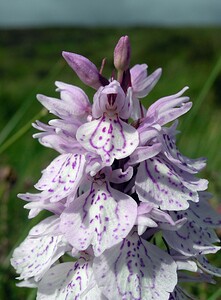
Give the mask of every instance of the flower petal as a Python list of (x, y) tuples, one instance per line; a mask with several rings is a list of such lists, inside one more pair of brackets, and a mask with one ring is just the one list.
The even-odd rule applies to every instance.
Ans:
[[(205, 283), (216, 284), (216, 282), (213, 278), (212, 275), (203, 273), (200, 269), (200, 271), (198, 270), (197, 274), (190, 274), (182, 272), (178, 272), (179, 282), (187, 282), (202, 283), (200, 282)], [(195, 298), (193, 299), (194, 300), (195, 300)], [(191, 299), (193, 298), (189, 298)]]
[(122, 299), (135, 299), (139, 300), (143, 299), (154, 300), (158, 299), (167, 300), (169, 297), (169, 293), (172, 292), (177, 282), (176, 265), (172, 258), (166, 253), (150, 243), (142, 239), (141, 240), (135, 231), (134, 233), (126, 237), (123, 241), (112, 248), (105, 251), (101, 256), (94, 258), (94, 272), (97, 283), (103, 293), (109, 300)]
[[(50, 233), (38, 236), (30, 235), (34, 232), (47, 230), (48, 226), (48, 222), (43, 221), (32, 229), (26, 239), (14, 250), (13, 255), (11, 262), (12, 265), (20, 275), (17, 279), (27, 279), (33, 277), (37, 282), (41, 279), (44, 274), (58, 258), (62, 256), (68, 249), (67, 243), (64, 239), (63, 235), (57, 233), (56, 235)], [(53, 223), (54, 219), (48, 220)]]
[(62, 132), (64, 136), (69, 137), (73, 137), (71, 138), (75, 139), (77, 130), (82, 124), (82, 122), (76, 119), (71, 122), (66, 120), (58, 119), (54, 119), (49, 121), (49, 125), (53, 127), (55, 130), (56, 134), (57, 134), (61, 135), (61, 131)]
[(204, 256), (198, 256), (197, 259), (197, 264), (199, 265), (200, 269), (201, 269), (205, 272), (214, 276), (221, 277), (221, 268), (218, 268), (210, 264), (206, 257)]
[(96, 67), (90, 60), (83, 56), (78, 54), (63, 51), (62, 54), (64, 58), (72, 69), (73, 69), (81, 80), (83, 82), (87, 85), (95, 89), (97, 89), (102, 85), (106, 85), (109, 83), (107, 79), (102, 76), (98, 71)]
[(30, 230), (29, 235), (32, 236), (40, 236), (52, 234), (52, 235), (56, 235), (60, 234), (59, 229), (59, 219), (58, 217), (53, 215), (47, 218), (42, 221), (36, 226), (35, 226)]
[(147, 70), (148, 66), (145, 64), (135, 64), (130, 70), (131, 79), (132, 85), (134, 90), (138, 91), (143, 88), (141, 86), (140, 88), (141, 82), (143, 82), (147, 77)]
[(198, 271), (198, 267), (195, 261), (194, 262), (192, 257), (188, 258), (189, 257), (178, 255), (178, 253), (176, 258), (176, 255), (172, 255), (172, 256), (175, 261), (177, 265), (177, 270), (183, 270), (192, 272), (196, 272)]
[[(43, 196), (42, 198), (42, 193), (36, 194), (25, 193), (24, 195), (20, 194), (17, 196), (24, 200), (28, 201), (32, 201), (23, 206), (25, 207), (24, 208), (31, 210), (29, 212), (28, 218), (33, 218), (39, 214), (42, 210), (46, 210), (51, 212), (55, 214), (56, 215), (60, 215), (63, 211), (65, 207), (65, 204), (61, 202), (51, 203), (48, 198), (46, 201)], [(35, 196), (37, 195), (38, 197)]]
[(61, 101), (60, 99), (44, 96), (46, 95), (38, 94), (37, 97), (38, 101), (47, 109), (49, 110), (49, 112), (63, 119), (70, 119), (75, 117), (78, 116), (78, 117), (85, 113), (88, 109), (89, 103), (86, 107), (81, 104), (82, 103), (89, 102), (88, 98), (84, 92), (79, 88), (72, 86), (75, 91), (73, 95), (69, 92), (64, 92), (64, 90), (61, 94), (62, 97)]
[[(219, 240), (213, 230), (207, 228), (203, 228), (203, 227), (199, 225), (193, 220), (188, 220), (179, 230), (175, 231), (171, 231), (163, 230), (163, 235), (167, 243), (174, 249), (182, 254), (186, 256), (193, 256), (212, 253), (216, 253), (221, 247), (216, 246), (212, 245)], [(186, 211), (182, 211), (178, 212), (169, 212), (173, 218), (178, 220), (186, 216)]]
[(159, 133), (161, 130), (161, 126), (157, 124), (156, 125), (150, 126), (146, 126), (138, 127), (138, 129), (137, 129), (139, 133), (140, 144), (139, 145), (143, 146), (148, 144), (149, 141), (149, 144), (151, 140), (156, 138), (157, 136), (158, 138)]
[(137, 147), (133, 153), (132, 153), (128, 162), (130, 165), (136, 164), (153, 157), (157, 155), (161, 150), (162, 146), (161, 143), (157, 143), (150, 146), (145, 146)]
[(44, 194), (45, 198), (50, 197), (50, 202), (56, 202), (70, 195), (74, 196), (78, 188), (83, 176), (83, 171), (86, 163), (84, 155), (72, 154), (62, 154), (52, 161), (52, 163), (43, 171), (43, 175), (35, 186), (38, 190), (42, 190)]
[(136, 190), (138, 194), (140, 201), (147, 202), (149, 201), (164, 210), (180, 210), (187, 209), (189, 206), (188, 200), (198, 202), (198, 194), (196, 191), (196, 187), (186, 180), (181, 175), (177, 173), (177, 170), (162, 157), (158, 156), (145, 161), (141, 163), (138, 169), (136, 180)]
[(158, 138), (162, 145), (162, 150), (165, 156), (172, 162), (181, 169), (190, 173), (197, 173), (204, 168), (206, 164), (206, 160), (205, 158), (195, 159), (191, 159), (184, 156), (180, 153), (176, 146), (175, 139), (175, 129), (178, 123), (174, 123), (170, 128), (163, 128), (162, 130), (162, 134), (159, 134)]
[(175, 231), (182, 227), (182, 225), (188, 220), (185, 217), (174, 222), (170, 215), (167, 213), (159, 209), (154, 207), (155, 206), (148, 204), (150, 203), (141, 202), (138, 208), (137, 223), (139, 236), (142, 231), (142, 235), (147, 228), (148, 227), (158, 227), (162, 229), (171, 230)]
[(106, 299), (102, 294), (97, 285), (94, 279), (93, 272), (91, 265), (92, 263), (84, 257), (81, 257), (74, 263), (67, 262), (56, 265), (50, 269), (39, 283), (38, 289), (37, 300), (55, 300), (53, 299), (62, 300), (88, 300), (95, 299), (104, 300)]
[(90, 190), (76, 199), (61, 215), (61, 230), (65, 235), (70, 244), (72, 244), (77, 250), (85, 250), (92, 244), (95, 256), (97, 256), (107, 249), (118, 243), (129, 233), (133, 226), (134, 226), (137, 214), (137, 204), (130, 196), (113, 189), (106, 183), (101, 184), (93, 183)]
[(109, 181), (113, 183), (117, 183), (118, 184), (123, 183), (128, 181), (132, 178), (133, 174), (133, 169), (130, 165), (124, 172), (122, 169), (119, 169), (111, 170), (111, 174), (108, 177)]
[(108, 85), (100, 88), (99, 89), (95, 94), (93, 100), (92, 112), (92, 116), (96, 119), (100, 118), (103, 114), (104, 113), (108, 113), (106, 114), (112, 115), (116, 112), (120, 118), (124, 119), (128, 119), (130, 116), (131, 108), (130, 110), (130, 105), (132, 93), (131, 89), (132, 88), (128, 89), (127, 96), (125, 96), (125, 94), (122, 88), (119, 83), (115, 80)]
[(186, 293), (185, 291), (178, 286), (176, 286), (173, 292), (173, 294), (172, 292), (169, 298), (169, 300), (194, 300), (194, 298), (193, 298)]
[(196, 223), (204, 228), (214, 228), (221, 227), (221, 215), (215, 211), (212, 207), (208, 202), (208, 199), (211, 198), (207, 193), (202, 192), (198, 195), (200, 195), (200, 201), (196, 203), (191, 203), (188, 212), (188, 218), (194, 219)]
[(115, 159), (120, 159), (124, 158), (128, 156), (135, 150), (138, 145), (139, 141), (138, 133), (135, 128), (131, 126), (119, 119), (117, 115), (110, 117), (105, 113), (102, 118), (84, 124), (79, 128), (77, 132), (76, 137), (79, 142), (83, 147), (92, 152), (99, 154), (106, 165), (111, 165)]
[(135, 94), (137, 98), (142, 98), (146, 97), (156, 84), (158, 81), (162, 73), (162, 69), (160, 68), (154, 71), (151, 75), (147, 76), (147, 67), (146, 63), (141, 65), (138, 64), (136, 65), (130, 69), (131, 78), (131, 82), (134, 94)]
[(178, 118), (180, 116), (186, 113), (191, 108), (192, 104), (191, 102), (187, 102), (189, 101), (189, 97), (183, 96), (185, 97), (180, 97), (188, 88), (189, 87), (185, 87), (179, 92), (173, 95), (161, 98), (151, 105), (147, 111), (145, 121), (144, 119), (144, 124), (146, 123), (148, 124), (150, 120), (154, 117), (155, 117), (155, 122), (162, 126), (163, 125)]
[(89, 100), (88, 97), (83, 90), (76, 86), (57, 81), (55, 83), (58, 88), (55, 90), (60, 92), (61, 94), (61, 99), (65, 102), (67, 106), (71, 106), (72, 115), (75, 116), (81, 116), (87, 112), (91, 109), (91, 105)]
[(62, 134), (61, 130), (58, 134), (58, 132), (52, 133), (44, 133), (46, 132), (41, 133), (37, 133), (33, 135), (34, 138), (38, 138), (40, 143), (44, 146), (47, 147), (51, 148), (62, 154), (65, 153), (79, 153), (84, 154), (85, 150), (78, 141), (70, 137), (70, 138)]

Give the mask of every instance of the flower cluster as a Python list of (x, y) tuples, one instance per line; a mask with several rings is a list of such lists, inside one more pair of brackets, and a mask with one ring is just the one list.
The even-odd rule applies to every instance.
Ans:
[(221, 276), (221, 271), (208, 262), (206, 255), (217, 252), (220, 248), (216, 244), (219, 240), (213, 229), (221, 225), (221, 218), (209, 205), (210, 194), (206, 192), (208, 181), (195, 176), (205, 165), (205, 159), (191, 159), (182, 155), (176, 147), (177, 118), (186, 113), (192, 105), (188, 97), (183, 95), (187, 87), (176, 94), (159, 99), (146, 110), (140, 100), (148, 95), (161, 76), (161, 68), (149, 75), (146, 64), (136, 65), (130, 69), (130, 44), (127, 36), (122, 36), (114, 49), (114, 65), (117, 72), (109, 79), (105, 78), (92, 62), (78, 54), (63, 52), (63, 57), (83, 82), (95, 90), (92, 105), (83, 90), (75, 86), (61, 82), (56, 82), (57, 91), (61, 94), (59, 99), (38, 95), (37, 98), (45, 108), (58, 117), (47, 124), (37, 121), (33, 126), (41, 132), (34, 135), (45, 146), (55, 149), (59, 154), (43, 172), (42, 176), (35, 186), (39, 192), (34, 194), (28, 193), (18, 195), (28, 203), (24, 207), (30, 210), (29, 217), (33, 218), (42, 210), (50, 211), (52, 215), (41, 222), (30, 231), (28, 236), (14, 252), (11, 263), (19, 274), (20, 286), (37, 287), (37, 299), (82, 300), (98, 299), (121, 300), (162, 299), (190, 299), (180, 285), (182, 281), (213, 282), (212, 275)]

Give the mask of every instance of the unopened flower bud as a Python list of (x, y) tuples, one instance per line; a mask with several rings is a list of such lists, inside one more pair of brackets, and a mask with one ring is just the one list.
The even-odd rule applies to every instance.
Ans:
[(119, 40), (114, 50), (114, 64), (115, 68), (119, 71), (124, 71), (128, 69), (129, 68), (130, 60), (131, 49), (130, 44), (129, 37), (127, 36), (122, 36)]
[(103, 86), (109, 84), (108, 80), (101, 75), (96, 67), (90, 60), (85, 57), (78, 54), (63, 51), (62, 54), (64, 58), (72, 69), (73, 69), (80, 79), (83, 82), (87, 85), (97, 90), (100, 86)]

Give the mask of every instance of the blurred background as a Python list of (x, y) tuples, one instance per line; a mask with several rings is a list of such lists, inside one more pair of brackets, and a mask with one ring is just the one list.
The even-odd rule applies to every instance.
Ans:
[[(55, 79), (82, 87), (92, 98), (93, 91), (81, 84), (76, 76), (61, 57), (61, 50), (79, 53), (90, 58), (99, 68), (102, 58), (107, 57), (104, 73), (107, 77), (112, 73), (113, 49), (120, 36), (129, 35), (132, 48), (132, 65), (139, 63), (148, 63), (150, 73), (159, 67), (163, 67), (163, 74), (158, 84), (145, 100), (146, 106), (163, 96), (175, 93), (187, 85), (191, 88), (186, 92), (193, 100), (193, 108), (188, 114), (180, 118), (178, 142), (182, 153), (193, 158), (204, 156), (208, 158), (208, 166), (200, 176), (210, 180), (209, 190), (215, 195), (211, 202), (214, 208), (221, 211), (221, 95), (221, 2), (217, 0), (188, 0), (184, 1), (170, 0), (114, 0), (110, 1), (90, 0), (6, 0), (0, 0), (0, 169), (0, 300), (35, 299), (35, 291), (16, 287), (15, 272), (10, 266), (10, 258), (14, 247), (20, 244), (32, 226), (46, 215), (42, 214), (33, 220), (27, 220), (28, 212), (23, 208), (24, 202), (15, 196), (20, 192), (34, 192), (33, 186), (40, 177), (41, 172), (57, 154), (54, 150), (43, 148), (32, 136), (36, 131), (30, 125), (36, 118), (46, 122), (49, 118), (36, 99), (37, 92), (56, 97), (54, 85)], [(218, 285), (214, 286), (206, 284), (192, 284), (188, 290), (199, 300), (216, 300), (221, 299), (220, 279)], [(210, 259), (215, 264), (221, 268), (220, 253)]]

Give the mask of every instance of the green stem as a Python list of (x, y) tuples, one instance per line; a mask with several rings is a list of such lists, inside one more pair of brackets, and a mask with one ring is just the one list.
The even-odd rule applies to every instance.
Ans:
[[(35, 95), (37, 92), (37, 90), (33, 91), (32, 91), (31, 95), (28, 96), (25, 100), (20, 108), (13, 116), (1, 131), (0, 134), (0, 144), (2, 144), (7, 138), (11, 132), (22, 118), (32, 104), (32, 100), (29, 99), (35, 99)], [(46, 78), (48, 79), (43, 79), (41, 83), (39, 83), (38, 88), (38, 90), (43, 89), (43, 87), (48, 85), (48, 84), (55, 76), (59, 74), (62, 69), (64, 65), (63, 61), (59, 60), (58, 61), (54, 67), (49, 74), (50, 75)]]
[(27, 123), (18, 131), (5, 142), (0, 148), (0, 154), (1, 154), (15, 142), (31, 128), (31, 124), (37, 119), (41, 119), (42, 117), (46, 115), (47, 112), (46, 109), (43, 109), (37, 114)]
[(207, 300), (219, 300), (221, 296), (221, 288), (220, 288)]
[(205, 99), (212, 87), (215, 81), (221, 70), (221, 58), (220, 56), (216, 63), (209, 76), (200, 93), (194, 102), (194, 104), (190, 114), (189, 113), (189, 117), (192, 118), (186, 123), (182, 133), (187, 132), (192, 126), (195, 119), (195, 117), (197, 117), (198, 112), (203, 103)]

